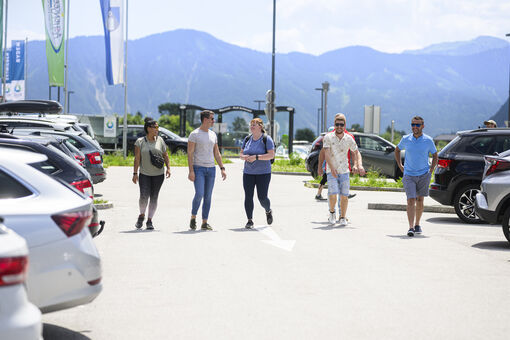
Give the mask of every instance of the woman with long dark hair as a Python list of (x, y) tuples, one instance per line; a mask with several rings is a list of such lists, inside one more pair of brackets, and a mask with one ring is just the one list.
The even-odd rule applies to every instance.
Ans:
[[(138, 138), (135, 143), (134, 152), (134, 165), (132, 182), (136, 184), (138, 182), (140, 190), (139, 205), (140, 212), (135, 227), (138, 229), (142, 228), (145, 215), (148, 205), (148, 212), (146, 226), (146, 230), (154, 230), (152, 219), (156, 211), (159, 192), (164, 180), (166, 174), (166, 178), (170, 178), (169, 158), (167, 152), (167, 147), (162, 137), (158, 136), (159, 129), (158, 122), (148, 117), (145, 120), (144, 128), (146, 136)], [(164, 166), (160, 168), (152, 163), (151, 157), (162, 157), (166, 166), (166, 172)]]

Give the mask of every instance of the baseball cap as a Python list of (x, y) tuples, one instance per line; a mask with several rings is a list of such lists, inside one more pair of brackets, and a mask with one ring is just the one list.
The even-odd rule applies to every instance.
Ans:
[(497, 123), (493, 120), (486, 120), (488, 121), (484, 121), (484, 123), (485, 125), (490, 124), (495, 124), (493, 125), (497, 126)]

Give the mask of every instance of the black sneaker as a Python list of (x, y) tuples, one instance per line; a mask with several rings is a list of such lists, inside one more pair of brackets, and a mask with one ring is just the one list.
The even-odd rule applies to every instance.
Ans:
[(142, 228), (144, 219), (145, 216), (143, 215), (139, 215), (139, 216), (135, 225), (136, 229), (138, 229)]
[(252, 229), (254, 225), (253, 221), (250, 219), (249, 219), (245, 226), (246, 229)]
[(348, 197), (348, 199), (350, 199), (356, 196), (358, 194), (349, 194)]
[(407, 233), (407, 236), (412, 237), (414, 236), (415, 232), (414, 228), (410, 228)]
[(268, 211), (270, 212), (266, 212), (266, 217), (268, 226), (269, 225), (271, 225), (273, 221), (272, 210)]
[(154, 226), (153, 225), (152, 220), (147, 220), (146, 225), (146, 229), (149, 230), (154, 230)]
[(316, 195), (315, 198), (315, 199), (319, 201), (326, 200), (328, 199), (324, 198), (320, 195)]
[(422, 233), (422, 229), (421, 226), (417, 225), (414, 227), (414, 229), (416, 234), (420, 234)]
[(197, 226), (196, 221), (196, 219), (192, 218), (190, 221), (190, 229), (192, 230), (196, 230)]
[(213, 230), (211, 226), (207, 223), (203, 223), (205, 224), (202, 224), (201, 229), (202, 230)]

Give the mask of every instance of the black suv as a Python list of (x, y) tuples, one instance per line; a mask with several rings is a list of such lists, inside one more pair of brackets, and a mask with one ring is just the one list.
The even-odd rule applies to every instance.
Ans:
[(484, 155), (494, 155), (510, 149), (510, 128), (487, 128), (474, 130), (459, 132), (454, 140), (441, 150), (438, 155), (438, 165), (435, 171), (434, 181), (430, 188), (430, 197), (444, 205), (453, 205), (457, 214), (461, 220), (467, 223), (478, 223), (482, 221), (475, 211), (475, 196), (479, 192), (485, 164)]
[[(396, 178), (402, 177), (402, 174), (396, 163), (394, 156), (395, 145), (381, 137), (374, 134), (355, 132), (349, 133), (353, 135), (363, 160), (363, 165), (366, 170), (374, 170), (387, 177)], [(323, 146), (323, 140), (325, 132), (312, 143), (312, 147), (305, 161), (306, 167), (313, 177), (317, 177), (318, 162), (319, 154)], [(405, 151), (404, 149), (401, 153), (402, 164), (404, 164)]]
[[(168, 149), (172, 153), (176, 153), (178, 152), (187, 153), (187, 138), (181, 137), (173, 132), (163, 127), (159, 127), (159, 134), (163, 139)], [(144, 125), (128, 125), (127, 136), (127, 150), (130, 152), (134, 152), (134, 144), (138, 138), (146, 136), (144, 129)], [(117, 126), (117, 145), (122, 146), (123, 140), (123, 126)], [(103, 145), (106, 147), (112, 147), (112, 145)]]

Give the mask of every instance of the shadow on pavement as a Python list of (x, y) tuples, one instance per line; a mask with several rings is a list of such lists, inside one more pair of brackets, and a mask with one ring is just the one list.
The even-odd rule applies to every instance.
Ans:
[(206, 233), (217, 232), (217, 230), (202, 230), (199, 229), (195, 230), (190, 230), (175, 232), (172, 233), (176, 234), (190, 234)]
[(427, 222), (435, 224), (456, 224), (464, 226), (490, 227), (494, 226), (493, 225), (481, 223), (477, 223), (471, 224), (463, 222), (460, 218), (456, 217), (432, 217), (425, 220), (427, 221)]
[(258, 230), (254, 228), (248, 229), (244, 227), (239, 227), (241, 228), (228, 229), (235, 232), (245, 232), (258, 231)]
[(118, 233), (129, 233), (127, 234), (136, 233), (148, 233), (159, 232), (161, 231), (157, 229), (151, 230), (142, 229), (136, 230), (138, 229), (131, 229), (133, 230), (121, 231)]
[(429, 236), (421, 235), (417, 235), (410, 237), (406, 235), (386, 235), (387, 237), (403, 239), (425, 239), (430, 238)]
[(43, 338), (47, 340), (61, 340), (59, 339), (68, 340), (90, 340), (92, 339), (81, 333), (90, 333), (90, 330), (78, 331), (78, 332), (52, 324), (44, 323), (43, 326)]
[(471, 245), (475, 248), (490, 250), (505, 251), (510, 251), (510, 244), (506, 241), (485, 241), (487, 242), (482, 242)]

